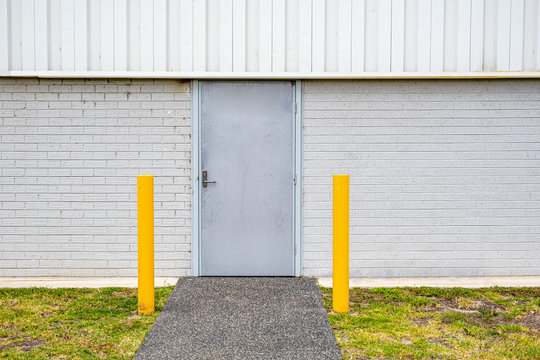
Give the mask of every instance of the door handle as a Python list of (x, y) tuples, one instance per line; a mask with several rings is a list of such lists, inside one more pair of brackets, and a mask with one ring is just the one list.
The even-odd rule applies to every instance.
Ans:
[(202, 187), (205, 188), (206, 188), (208, 184), (215, 183), (217, 182), (215, 181), (209, 181), (207, 180), (208, 176), (207, 171), (205, 170), (203, 171), (202, 172)]

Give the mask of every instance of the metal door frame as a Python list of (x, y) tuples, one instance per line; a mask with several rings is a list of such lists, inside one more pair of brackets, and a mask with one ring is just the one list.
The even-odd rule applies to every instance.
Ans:
[[(201, 272), (201, 205), (201, 162), (200, 158), (201, 150), (201, 89), (199, 80), (191, 80), (191, 87), (191, 272), (192, 276), (200, 276)], [(295, 173), (296, 184), (293, 184), (293, 228), (293, 252), (294, 276), (301, 276), (303, 259), (302, 242), (302, 143), (303, 103), (302, 92), (303, 84), (299, 79), (293, 82), (293, 119), (294, 123), (293, 132), (293, 147), (294, 159), (293, 166)]]

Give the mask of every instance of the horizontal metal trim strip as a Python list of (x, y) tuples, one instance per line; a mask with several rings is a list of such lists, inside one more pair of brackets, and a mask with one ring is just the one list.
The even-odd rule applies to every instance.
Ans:
[(185, 72), (163, 71), (0, 71), (0, 77), (27, 77), (50, 78), (141, 78), (164, 79), (227, 79), (231, 80), (264, 79), (288, 79), (292, 80), (309, 79), (459, 79), (478, 78), (482, 79), (499, 78), (540, 78), (540, 72), (532, 71), (469, 72), (402, 72), (398, 73), (390, 72), (358, 72), (354, 73), (332, 72), (220, 72)]

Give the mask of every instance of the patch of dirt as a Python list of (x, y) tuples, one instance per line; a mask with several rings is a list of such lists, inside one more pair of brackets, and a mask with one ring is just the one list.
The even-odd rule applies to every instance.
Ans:
[(19, 339), (15, 336), (8, 336), (4, 337), (0, 337), (0, 342), (4, 342), (12, 340), (14, 340)]
[(454, 349), (455, 348), (446, 341), (447, 340), (436, 338), (432, 338), (427, 341), (430, 343), (435, 344), (439, 344), (443, 345), (448, 348), (450, 349)]
[(536, 310), (532, 310), (524, 316), (519, 319), (514, 319), (514, 321), (513, 322), (519, 325), (535, 330), (540, 331), (540, 313), (535, 311)]
[(417, 325), (425, 325), (429, 324), (429, 321), (434, 318), (431, 316), (427, 316), (425, 317), (419, 318), (415, 318), (413, 319), (413, 323)]
[(430, 306), (425, 308), (426, 311), (433, 312), (456, 312), (468, 314), (474, 314), (480, 311), (485, 311), (504, 312), (505, 308), (501, 305), (490, 301), (485, 299), (475, 299), (472, 304), (468, 305), (468, 309), (461, 309), (456, 299), (452, 299), (448, 300), (444, 299), (440, 299), (438, 303), (439, 306)]
[(117, 296), (127, 297), (132, 296), (134, 295), (134, 291), (131, 289), (124, 289), (126, 290), (121, 290), (113, 292), (112, 295)]
[(433, 312), (431, 313), (438, 312), (456, 312), (472, 314), (477, 312), (476, 311), (468, 310), (462, 310), (457, 308), (444, 306), (428, 306), (423, 309), (423, 310), (427, 312)]
[(136, 319), (140, 319), (141, 317), (141, 315), (135, 314), (134, 315), (130, 315), (127, 319), (129, 320)]
[(485, 299), (475, 299), (475, 300), (471, 309), (476, 310), (491, 310), (499, 312), (503, 312), (506, 310), (504, 306), (500, 304), (495, 303)]
[(134, 319), (140, 319), (142, 316), (138, 314), (137, 310), (135, 310), (131, 312), (131, 315), (124, 319), (119, 320), (119, 322), (125, 323), (129, 322)]
[(18, 348), (22, 351), (24, 352), (28, 352), (35, 348), (42, 346), (47, 344), (47, 343), (39, 339), (28, 339), (22, 341), (6, 345), (0, 345), (0, 351), (4, 351), (13, 348)]
[(383, 360), (383, 358), (375, 357), (370, 357), (366, 355), (353, 351), (357, 349), (355, 349), (347, 350), (346, 348), (342, 348), (341, 347), (340, 352), (343, 358), (348, 358), (358, 360)]
[(16, 305), (20, 303), (19, 299), (13, 298), (15, 299), (8, 299), (1, 302), (2, 307), (11, 307)]

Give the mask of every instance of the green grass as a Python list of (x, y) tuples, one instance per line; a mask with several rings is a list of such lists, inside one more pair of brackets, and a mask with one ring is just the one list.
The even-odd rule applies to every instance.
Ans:
[(119, 288), (85, 289), (50, 289), (40, 288), (18, 289), (0, 289), (0, 358), (19, 359), (39, 359), (43, 358), (62, 359), (130, 359), (138, 348), (174, 287), (156, 288), (156, 312), (141, 316), (137, 315), (137, 289)]
[(332, 289), (321, 288), (328, 315), (344, 359), (540, 359), (540, 288), (500, 288), (466, 289), (462, 288), (444, 289), (423, 287), (425, 288), (381, 288), (371, 289), (355, 288), (350, 291), (350, 312), (346, 314), (337, 314), (332, 311)]
[[(401, 288), (351, 289), (351, 311), (347, 314), (336, 314), (331, 311), (332, 301), (331, 289), (321, 287), (324, 302), (344, 359), (540, 359), (540, 288), (497, 288), (475, 289)], [(0, 289), (0, 358), (19, 359), (93, 359), (97, 358), (126, 359), (132, 358), (174, 287), (156, 288), (156, 313), (142, 316), (137, 315), (137, 289), (115, 288), (91, 289)]]

